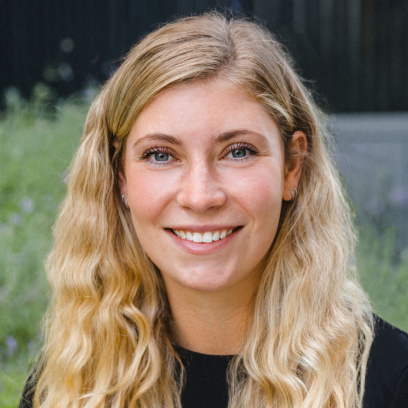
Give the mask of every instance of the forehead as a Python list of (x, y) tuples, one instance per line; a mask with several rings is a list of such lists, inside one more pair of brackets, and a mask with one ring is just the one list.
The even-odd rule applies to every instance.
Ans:
[(279, 134), (276, 124), (271, 116), (257, 100), (230, 83), (223, 81), (213, 80), (209, 81), (201, 81), (178, 85), (162, 92), (141, 111), (132, 128), (128, 138), (135, 140), (151, 133), (163, 133), (173, 135), (180, 138), (207, 138), (212, 139), (222, 133), (239, 129), (245, 129), (266, 135)]

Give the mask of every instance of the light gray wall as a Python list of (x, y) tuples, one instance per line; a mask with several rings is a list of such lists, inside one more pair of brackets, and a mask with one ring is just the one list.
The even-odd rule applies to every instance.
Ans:
[(408, 246), (408, 113), (341, 114), (331, 117), (330, 122), (337, 146), (336, 158), (341, 174), (345, 180), (349, 194), (355, 205), (360, 222), (364, 221), (373, 220), (379, 225), (385, 227), (394, 225), (397, 231), (398, 245), (401, 249)]

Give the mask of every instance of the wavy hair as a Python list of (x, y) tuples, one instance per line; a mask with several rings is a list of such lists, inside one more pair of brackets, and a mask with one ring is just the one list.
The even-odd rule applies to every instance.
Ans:
[(160, 272), (146, 254), (138, 241), (129, 212), (122, 203), (118, 186), (118, 171), (129, 132), (141, 110), (163, 90), (190, 81), (220, 79), (228, 81), (259, 101), (277, 123), (284, 147), (285, 160), (289, 160), (291, 135), (297, 130), (304, 131), (308, 142), (297, 199), (283, 205), (279, 228), (257, 293), (242, 349), (229, 365), (230, 408), (266, 407), (295, 408), (361, 408), (368, 355), (372, 343), (374, 322), (368, 297), (358, 284), (354, 260), (355, 236), (350, 209), (336, 169), (330, 156), (331, 139), (325, 128), (324, 118), (293, 67), (292, 61), (281, 45), (259, 24), (240, 18), (227, 18), (216, 12), (180, 19), (159, 28), (140, 41), (127, 55), (111, 79), (104, 85), (89, 111), (81, 143), (70, 167), (67, 195), (55, 226), (55, 245), (46, 264), (53, 295), (45, 323), (45, 345), (37, 368), (34, 404), (38, 408), (151, 408), (155, 407), (180, 408), (180, 392), (183, 380), (183, 368), (170, 335), (171, 317), (167, 298)]

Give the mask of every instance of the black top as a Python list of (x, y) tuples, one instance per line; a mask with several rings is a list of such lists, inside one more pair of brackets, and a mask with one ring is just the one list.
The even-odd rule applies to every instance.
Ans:
[[(369, 357), (366, 378), (366, 386), (363, 401), (363, 408), (408, 408), (408, 334), (401, 330), (394, 327), (377, 316), (375, 316), (376, 321), (374, 338)], [(182, 393), (182, 408), (227, 408), (228, 396), (228, 391), (226, 379), (226, 370), (229, 362), (233, 356), (217, 356), (201, 354), (183, 349), (180, 355), (186, 368), (186, 383)]]
[[(370, 352), (367, 369), (366, 386), (363, 402), (363, 408), (408, 408), (408, 334), (401, 330), (394, 327), (375, 315), (376, 323), (374, 340)], [(181, 399), (183, 408), (227, 408), (228, 400), (228, 390), (226, 376), (227, 367), (233, 356), (221, 356), (207, 355), (181, 349), (180, 355), (186, 370), (186, 383), (182, 391)], [(32, 408), (31, 399), (25, 389), (20, 404), (20, 408)]]

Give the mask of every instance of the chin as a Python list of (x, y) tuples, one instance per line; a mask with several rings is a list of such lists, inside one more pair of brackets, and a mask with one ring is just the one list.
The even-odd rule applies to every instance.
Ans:
[[(225, 270), (219, 272), (213, 271), (209, 274), (207, 270), (191, 270), (179, 272), (174, 278), (178, 283), (184, 287), (195, 290), (209, 292), (222, 290), (232, 285), (232, 278), (231, 274), (226, 273)], [(166, 282), (166, 278), (164, 275), (164, 279)]]
[(186, 286), (190, 289), (203, 292), (217, 292), (222, 290), (228, 287), (228, 285), (222, 284), (218, 282), (196, 282), (198, 283), (193, 283), (186, 285), (184, 286)]

